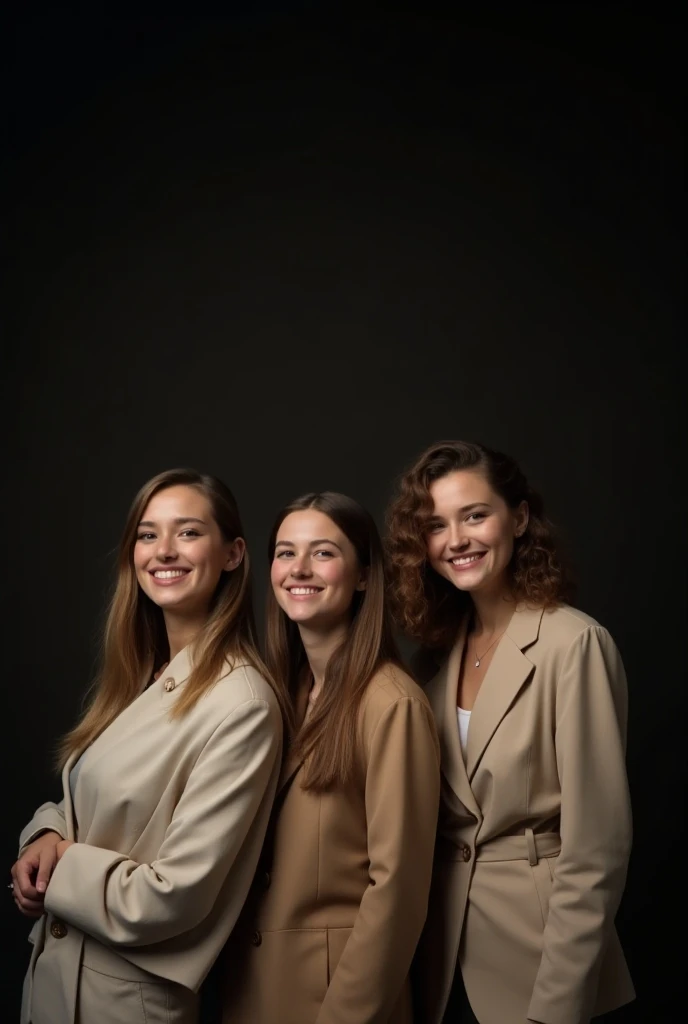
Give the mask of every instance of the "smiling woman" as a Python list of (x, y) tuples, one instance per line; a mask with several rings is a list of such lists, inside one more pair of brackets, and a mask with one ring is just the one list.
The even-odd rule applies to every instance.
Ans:
[(296, 729), (281, 777), (269, 835), (252, 897), (232, 938), (226, 960), (225, 1022), (232, 1024), (359, 1024), (364, 1020), (406, 1024), (411, 1020), (409, 968), (426, 912), (439, 794), (439, 751), (430, 709), (421, 691), (400, 666), (385, 603), (385, 582), (381, 543), (373, 519), (356, 501), (338, 493), (305, 494), (280, 512), (270, 539), (271, 587), (268, 598), (266, 659), (272, 673), (289, 687)]
[(24, 990), (22, 1024), (122, 1024), (195, 1024), (198, 1014), (197, 991), (238, 917), (259, 857), (279, 771), (282, 736), (280, 705), (287, 702), (260, 659), (255, 642), (247, 556), (238, 510), (231, 492), (220, 480), (189, 470), (176, 470), (158, 475), (141, 489), (132, 505), (120, 545), (117, 582), (106, 625), (102, 670), (88, 710), (62, 744), (63, 801), (40, 807), (20, 838), (20, 856), (12, 870), (15, 899), (22, 913), (38, 919), (32, 934), (33, 952)]
[(619, 654), (609, 633), (590, 617), (566, 604), (568, 585), (542, 501), (511, 457), (475, 444), (457, 441), (433, 444), (402, 477), (398, 495), (390, 507), (388, 537), (393, 602), (400, 626), (422, 645), (419, 665), (431, 666), (426, 690), (440, 731), (443, 781), (433, 881), (428, 917), (419, 949), (416, 992), (420, 1019), (426, 1024), (513, 1024), (558, 1021), (580, 1024), (633, 998), (633, 989), (613, 921), (623, 891), (631, 839), (630, 807), (624, 760), (627, 707), (626, 679)]

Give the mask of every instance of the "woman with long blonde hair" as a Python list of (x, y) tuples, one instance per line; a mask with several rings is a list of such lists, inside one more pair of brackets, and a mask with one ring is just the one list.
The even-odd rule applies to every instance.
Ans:
[(132, 504), (120, 545), (116, 586), (105, 628), (102, 668), (87, 711), (61, 744), (63, 800), (41, 806), (21, 836), (19, 857), (12, 869), (14, 899), (21, 913), (37, 919), (31, 937), (33, 952), (24, 988), (22, 1022), (34, 1024), (194, 1024), (198, 1016), (198, 989), (235, 924), (255, 871), (279, 774), (283, 728), (279, 705), (287, 706), (280, 690), (274, 687), (256, 649), (247, 554), (236, 501), (221, 480), (189, 470), (173, 470), (158, 475), (142, 487)]
[(387, 611), (381, 543), (372, 517), (356, 502), (338, 493), (305, 494), (280, 512), (270, 539), (271, 581), (267, 614), (267, 661), (271, 672), (289, 686), (296, 731), (281, 777), (272, 823), (254, 890), (232, 939), (224, 965), (226, 980), (224, 1020), (231, 1024), (411, 1024), (409, 968), (426, 913), (439, 795), (439, 750), (431, 712), (425, 697), (399, 664)]

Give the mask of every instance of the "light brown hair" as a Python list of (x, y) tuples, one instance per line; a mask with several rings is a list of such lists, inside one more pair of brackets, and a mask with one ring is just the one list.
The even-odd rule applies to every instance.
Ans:
[[(282, 521), (293, 512), (312, 509), (325, 514), (343, 532), (355, 549), (361, 567), (366, 568), (366, 589), (355, 592), (350, 611), (350, 624), (344, 640), (328, 660), (322, 691), (308, 718), (293, 740), (293, 753), (306, 762), (304, 788), (318, 792), (346, 784), (355, 776), (359, 710), (367, 686), (374, 674), (387, 663), (401, 664), (393, 636), (391, 621), (385, 602), (385, 578), (383, 549), (377, 528), (370, 514), (353, 499), (335, 492), (304, 494), (282, 509), (275, 522), (269, 539), (269, 559), (273, 560), (277, 534)], [(266, 620), (266, 659), (269, 671), (286, 686), (294, 703), (308, 663), (297, 625), (283, 612), (269, 587)]]
[[(228, 487), (218, 478), (189, 469), (173, 469), (155, 476), (141, 488), (131, 505), (118, 551), (116, 583), (104, 630), (101, 667), (93, 688), (90, 702), (81, 720), (61, 741), (58, 759), (62, 765), (73, 751), (85, 749), (149, 684), (155, 671), (169, 659), (169, 645), (162, 611), (143, 591), (137, 581), (133, 558), (139, 523), (146, 508), (155, 494), (174, 486), (189, 486), (198, 490), (207, 498), (214, 518), (225, 540), (230, 542), (244, 535), (236, 501)], [(183, 716), (214, 685), (226, 661), (249, 663), (270, 682), (282, 707), (288, 711), (287, 695), (270, 676), (258, 652), (252, 602), (249, 555), (246, 551), (238, 567), (230, 572), (223, 571), (215, 592), (205, 628), (194, 642), (192, 672), (171, 711), (173, 717)]]
[(390, 575), (390, 599), (395, 618), (402, 631), (429, 649), (445, 649), (454, 641), (462, 619), (472, 608), (470, 597), (435, 572), (427, 562), (426, 532), (434, 508), (429, 488), (437, 480), (455, 471), (472, 470), (481, 473), (495, 492), (515, 511), (524, 500), (528, 504), (529, 518), (525, 532), (516, 539), (508, 571), (510, 588), (514, 599), (536, 606), (551, 607), (570, 599), (572, 584), (556, 544), (553, 525), (546, 516), (542, 498), (531, 487), (517, 464), (511, 457), (478, 444), (461, 441), (436, 442), (423, 452), (401, 478), (397, 494), (388, 509), (386, 542)]

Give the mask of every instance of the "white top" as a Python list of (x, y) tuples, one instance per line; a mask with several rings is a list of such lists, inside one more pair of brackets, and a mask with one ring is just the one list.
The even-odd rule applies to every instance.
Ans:
[(469, 724), (470, 724), (471, 711), (457, 707), (457, 711), (459, 734), (460, 743), (464, 760), (466, 762), (466, 756)]

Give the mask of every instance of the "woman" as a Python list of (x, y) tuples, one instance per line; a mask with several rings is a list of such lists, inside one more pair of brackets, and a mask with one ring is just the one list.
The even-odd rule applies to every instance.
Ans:
[(633, 998), (633, 990), (613, 922), (623, 890), (631, 841), (631, 817), (624, 760), (627, 707), (626, 679), (620, 657), (609, 633), (591, 618), (565, 604), (567, 583), (543, 506), (512, 459), (476, 444), (449, 442), (431, 445), (405, 475), (389, 514), (389, 549), (392, 568), (392, 595), (400, 626), (422, 644), (422, 660), (438, 668), (426, 689), (440, 732), (443, 780), (435, 869), (427, 923), (419, 950), (417, 996), (422, 1024), (473, 1022), (484, 1024), (580, 1024)]
[(297, 729), (280, 781), (275, 810), (253, 900), (248, 900), (243, 922), (233, 935), (226, 961), (225, 1022), (234, 1024), (406, 1024), (412, 1020), (408, 971), (426, 914), (439, 798), (439, 747), (430, 709), (421, 691), (400, 667), (384, 602), (384, 578), (381, 545), (374, 522), (362, 507), (343, 495), (327, 492), (302, 496), (281, 511), (270, 538), (271, 582), (267, 613), (267, 664), (276, 677), (288, 681)]
[(255, 645), (247, 557), (237, 506), (230, 491), (217, 479), (188, 470), (174, 470), (157, 475), (143, 487), (133, 502), (120, 546), (117, 584), (107, 620), (102, 670), (90, 707), (62, 744), (63, 801), (41, 806), (22, 835), (20, 855), (12, 870), (14, 900), (25, 915), (39, 918), (31, 934), (34, 949), (24, 991), (22, 1021), (34, 1024), (158, 1024), (192, 1024), (197, 1018), (197, 990), (234, 926), (256, 869), (279, 773), (282, 733), (279, 698), (270, 685)]

